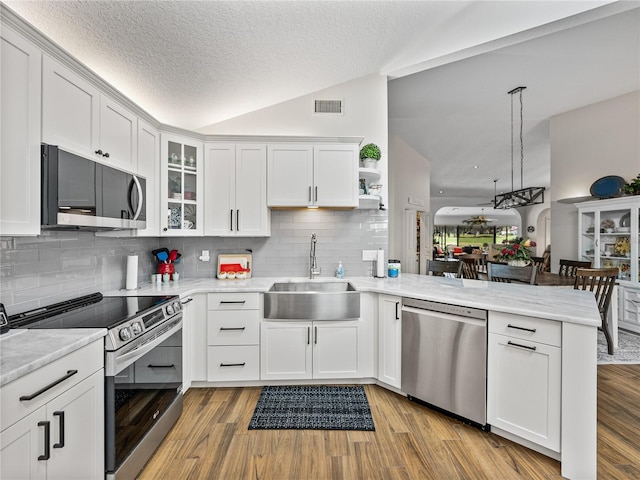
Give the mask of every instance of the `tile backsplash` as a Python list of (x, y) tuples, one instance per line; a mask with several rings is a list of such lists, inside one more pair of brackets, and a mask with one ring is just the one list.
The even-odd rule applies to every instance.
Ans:
[[(252, 275), (257, 277), (274, 276), (303, 277), (308, 275), (311, 233), (317, 233), (316, 257), (324, 277), (332, 277), (340, 260), (343, 264), (346, 277), (372, 275), (372, 262), (362, 262), (362, 249), (388, 249), (388, 211), (374, 210), (344, 210), (302, 209), (297, 210), (273, 210), (271, 216), (271, 236), (263, 238), (178, 237), (172, 238), (116, 238), (100, 236), (90, 232), (67, 232), (45, 231), (38, 237), (0, 237), (0, 300), (12, 314), (92, 292), (124, 289), (127, 255), (139, 255), (139, 283), (145, 282), (156, 269), (156, 263), (150, 251), (159, 247), (177, 249), (183, 255), (176, 267), (182, 278), (214, 278), (216, 274), (217, 255), (221, 253), (244, 253), (250, 250), (253, 255)], [(201, 262), (198, 258), (203, 250), (210, 250), (210, 262)]]

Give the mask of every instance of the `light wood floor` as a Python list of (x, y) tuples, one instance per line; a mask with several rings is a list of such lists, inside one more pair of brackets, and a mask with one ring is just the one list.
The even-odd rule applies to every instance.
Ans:
[[(293, 430), (247, 430), (248, 425), (260, 393), (260, 388), (226, 388), (192, 389), (186, 394), (183, 414), (141, 474), (138, 480), (235, 479), (307, 480), (340, 479), (431, 479), (438, 480), (461, 479), (561, 479), (559, 463), (495, 435), (486, 433), (416, 404), (378, 386), (365, 386), (376, 428), (376, 432)], [(607, 365), (598, 367), (598, 479), (640, 479), (640, 365)]]

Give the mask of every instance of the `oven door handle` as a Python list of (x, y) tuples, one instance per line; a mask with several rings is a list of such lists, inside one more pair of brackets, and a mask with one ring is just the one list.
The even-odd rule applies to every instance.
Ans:
[(110, 357), (107, 354), (107, 361), (105, 366), (106, 370), (105, 374), (108, 376), (114, 376), (125, 368), (136, 361), (147, 353), (155, 348), (171, 336), (182, 329), (182, 316), (181, 318), (173, 325), (165, 331), (147, 343), (144, 343), (132, 350), (121, 355)]

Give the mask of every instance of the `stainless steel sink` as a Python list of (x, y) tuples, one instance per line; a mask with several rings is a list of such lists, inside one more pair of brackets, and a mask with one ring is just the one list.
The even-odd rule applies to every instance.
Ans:
[(360, 318), (360, 294), (350, 282), (325, 282), (311, 281), (309, 282), (289, 282), (275, 283), (264, 295), (264, 317), (270, 319), (295, 320), (339, 320)]

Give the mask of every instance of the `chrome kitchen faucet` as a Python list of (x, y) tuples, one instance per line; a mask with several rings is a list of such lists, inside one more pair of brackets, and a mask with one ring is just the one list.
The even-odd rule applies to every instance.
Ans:
[(316, 253), (316, 245), (317, 241), (316, 234), (312, 232), (311, 238), (310, 261), (310, 279), (312, 279), (316, 276), (319, 276), (321, 273), (321, 268), (317, 266)]

